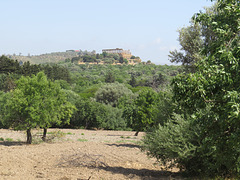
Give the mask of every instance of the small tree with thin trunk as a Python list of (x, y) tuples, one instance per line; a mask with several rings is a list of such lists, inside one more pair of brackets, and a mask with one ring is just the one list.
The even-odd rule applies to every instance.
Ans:
[(137, 136), (139, 132), (139, 131), (144, 130), (154, 123), (154, 112), (156, 107), (157, 99), (157, 93), (153, 90), (149, 88), (150, 89), (145, 89), (140, 92), (139, 95), (134, 102), (137, 108), (137, 110), (135, 118), (133, 120), (133, 129), (137, 130), (135, 136)]
[(66, 98), (66, 94), (62, 91), (59, 85), (47, 79), (46, 75), (42, 71), (35, 76), (34, 74), (32, 77), (21, 77), (17, 82), (17, 87), (12, 91), (8, 93), (10, 97), (6, 101), (5, 109), (4, 110), (3, 123), (7, 124), (16, 129), (23, 129), (27, 131), (27, 143), (31, 144), (32, 140), (31, 129), (37, 127), (44, 128), (43, 141), (46, 137), (47, 129), (53, 124), (69, 123), (72, 114), (75, 108), (72, 104), (68, 102)]

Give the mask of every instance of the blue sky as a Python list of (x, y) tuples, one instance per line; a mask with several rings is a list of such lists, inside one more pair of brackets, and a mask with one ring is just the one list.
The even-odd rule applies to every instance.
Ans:
[(139, 56), (144, 61), (150, 60), (157, 64), (171, 64), (168, 59), (169, 50), (179, 49), (178, 36), (177, 30), (182, 27), (189, 25), (189, 21), (194, 13), (198, 13), (205, 6), (211, 6), (213, 3), (209, 0), (170, 0), (166, 1), (160, 0), (121, 0), (117, 1), (111, 0), (0, 0), (1, 11), (0, 12), (0, 21), (1, 25), (0, 32), (0, 54), (14, 54), (12, 53), (27, 55), (27, 54), (36, 55), (53, 52), (61, 52), (70, 49), (79, 49), (91, 51), (95, 50), (100, 53), (102, 49), (111, 48), (117, 48), (130, 49), (133, 55)]

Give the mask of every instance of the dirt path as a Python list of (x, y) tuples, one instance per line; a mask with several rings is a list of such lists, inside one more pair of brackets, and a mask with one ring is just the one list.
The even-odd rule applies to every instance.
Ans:
[[(25, 133), (21, 131), (13, 131), (0, 129), (0, 178), (8, 180), (14, 179), (21, 180), (31, 179), (70, 180), (98, 179), (102, 180), (139, 179), (170, 179), (171, 172), (161, 171), (161, 167), (154, 165), (155, 159), (149, 159), (144, 153), (140, 151), (137, 143), (142, 137), (144, 133), (140, 133), (138, 137), (134, 137), (134, 132), (120, 131), (98, 131), (80, 130), (64, 129), (57, 133), (58, 130), (50, 128), (48, 136), (49, 137), (64, 135), (53, 143), (44, 143), (29, 145), (22, 143), (26, 138)], [(35, 140), (40, 137), (41, 130), (36, 130), (33, 132)], [(1, 142), (1, 138), (5, 140)]]

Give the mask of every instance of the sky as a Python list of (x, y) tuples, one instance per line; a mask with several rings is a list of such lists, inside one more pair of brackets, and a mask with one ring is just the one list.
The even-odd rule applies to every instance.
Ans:
[(128, 0), (28, 0), (0, 0), (0, 21), (1, 25), (0, 32), (0, 54), (10, 54), (37, 55), (54, 52), (63, 52), (70, 49), (77, 50), (87, 50), (89, 51), (96, 50), (97, 53), (101, 53), (102, 49), (117, 48), (129, 49), (133, 55), (138, 56), (144, 61), (151, 60), (153, 63), (162, 65), (167, 64), (171, 64), (168, 59), (169, 50), (180, 49), (177, 29), (188, 26), (191, 18), (194, 14), (204, 10), (203, 7), (210, 7), (213, 3), (209, 0)]

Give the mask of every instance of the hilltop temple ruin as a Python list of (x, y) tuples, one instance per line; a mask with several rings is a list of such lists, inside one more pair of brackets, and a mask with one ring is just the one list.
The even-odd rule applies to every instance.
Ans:
[(139, 58), (132, 59), (132, 55), (130, 51), (131, 50), (124, 50), (120, 48), (115, 48), (117, 49), (103, 49), (102, 52), (105, 52), (111, 54), (118, 54), (124, 58), (127, 59), (129, 64), (135, 64), (136, 62), (139, 63), (141, 62), (141, 59)]

